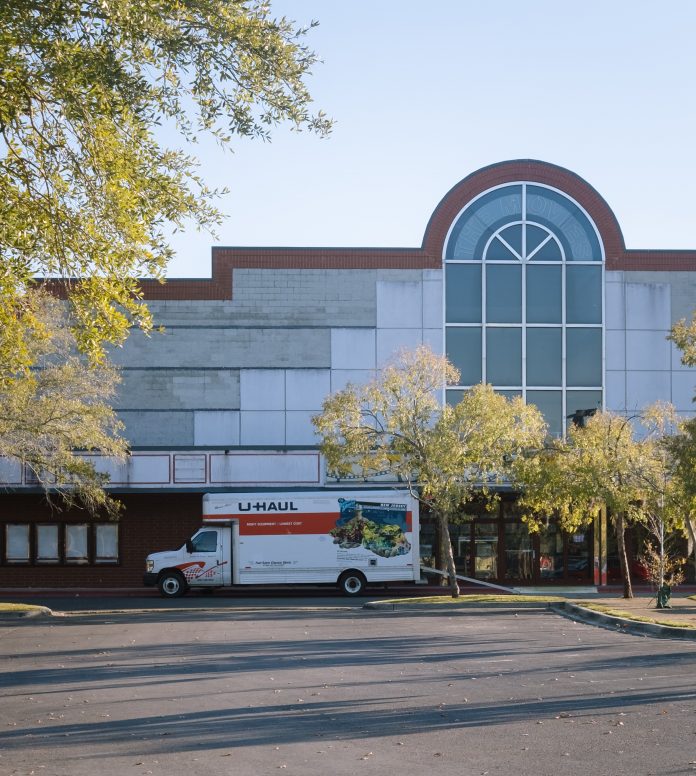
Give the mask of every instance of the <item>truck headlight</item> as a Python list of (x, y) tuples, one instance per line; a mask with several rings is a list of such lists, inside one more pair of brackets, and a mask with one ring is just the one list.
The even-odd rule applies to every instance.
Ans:
[(146, 563), (146, 572), (150, 573), (154, 571), (154, 561), (147, 558)]

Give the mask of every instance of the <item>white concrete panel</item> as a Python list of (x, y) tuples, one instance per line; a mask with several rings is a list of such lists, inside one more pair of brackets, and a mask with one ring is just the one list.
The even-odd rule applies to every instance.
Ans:
[(376, 338), (374, 329), (334, 328), (331, 332), (331, 369), (374, 369), (376, 364)]
[(606, 370), (624, 370), (626, 367), (626, 332), (619, 330), (606, 330), (605, 335), (606, 359)]
[(315, 433), (311, 418), (318, 412), (306, 411), (288, 411), (286, 414), (286, 445), (319, 445), (319, 440)]
[(424, 328), (442, 328), (444, 319), (443, 314), (443, 288), (442, 279), (434, 281), (423, 281), (423, 313), (422, 324)]
[(640, 410), (657, 401), (670, 401), (671, 397), (670, 382), (670, 372), (648, 371), (628, 371), (626, 378), (626, 406), (628, 411)]
[(281, 369), (241, 369), (240, 374), (240, 410), (283, 410), (285, 406), (285, 371)]
[(204, 454), (173, 454), (173, 479), (175, 483), (188, 484), (194, 483), (201, 484), (207, 482), (207, 456)]
[(249, 445), (253, 446), (262, 445), (285, 445), (285, 413), (278, 411), (241, 411), (240, 416), (240, 445), (244, 446)]
[(614, 412), (623, 412), (626, 408), (626, 375), (625, 371), (608, 371), (606, 372), (605, 393), (605, 405), (607, 410)]
[(626, 291), (626, 328), (644, 330), (668, 330), (671, 326), (671, 288), (670, 284), (646, 283), (627, 283), (625, 287)]
[(321, 484), (320, 455), (314, 452), (300, 453), (232, 453), (228, 455), (218, 455), (214, 454), (210, 456), (211, 484), (276, 484), (280, 485), (303, 484)]
[(298, 370), (286, 370), (286, 406), (288, 410), (320, 410), (323, 401), (330, 392), (331, 388), (330, 370)]
[(422, 329), (378, 329), (377, 334), (377, 361), (378, 367), (382, 367), (388, 362), (393, 359), (398, 351), (404, 349), (412, 350), (422, 343)]
[(666, 338), (668, 331), (644, 331), (628, 330), (626, 334), (626, 369), (631, 370), (669, 370), (671, 361), (670, 345)]
[(375, 370), (332, 370), (331, 375), (331, 393), (343, 390), (350, 383), (354, 385), (363, 385), (368, 383), (375, 377)]
[(623, 283), (613, 282), (605, 282), (605, 307), (606, 329), (625, 329), (625, 287)]
[(238, 446), (240, 438), (240, 426), (239, 411), (195, 411), (194, 416), (194, 445), (199, 447), (206, 446)]
[(377, 328), (395, 328), (404, 327), (413, 328), (422, 326), (422, 297), (423, 291), (421, 282), (416, 281), (377, 281), (376, 286), (377, 312)]
[(428, 345), (433, 352), (440, 355), (444, 353), (444, 340), (442, 327), (438, 329), (427, 329), (423, 330), (423, 344)]
[(672, 375), (672, 401), (677, 411), (683, 411), (687, 412), (696, 410), (696, 405), (693, 401), (694, 396), (696, 396), (696, 374), (688, 372), (674, 372)]
[(167, 454), (133, 453), (124, 461), (96, 456), (85, 456), (94, 463), (97, 471), (109, 474), (111, 485), (162, 485), (171, 483), (171, 456)]

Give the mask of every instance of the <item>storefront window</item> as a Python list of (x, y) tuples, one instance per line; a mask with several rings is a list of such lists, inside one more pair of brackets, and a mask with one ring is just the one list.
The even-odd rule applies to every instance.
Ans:
[(28, 562), (30, 558), (29, 525), (7, 524), (5, 533), (6, 543), (5, 558), (8, 563), (17, 563)]
[(492, 579), (498, 577), (498, 524), (497, 523), (477, 523), (475, 526), (475, 565), (474, 576), (479, 579)]
[(95, 542), (96, 546), (95, 561), (104, 563), (109, 562), (116, 562), (118, 559), (118, 524), (103, 524), (95, 526)]
[(88, 525), (67, 525), (65, 528), (65, 555), (66, 561), (76, 563), (87, 562), (88, 558), (87, 533), (88, 529)]
[(532, 581), (534, 576), (533, 559), (532, 539), (524, 523), (505, 523), (504, 529), (505, 534), (506, 578), (522, 581)]
[(36, 561), (42, 563), (53, 563), (58, 562), (59, 556), (58, 525), (38, 525), (36, 528), (36, 538), (37, 544)]

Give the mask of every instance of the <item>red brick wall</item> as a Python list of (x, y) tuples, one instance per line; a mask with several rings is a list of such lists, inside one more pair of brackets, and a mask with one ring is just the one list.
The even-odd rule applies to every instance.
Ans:
[[(140, 587), (145, 569), (145, 556), (151, 552), (177, 548), (201, 525), (202, 494), (192, 493), (171, 494), (133, 494), (120, 497), (125, 507), (119, 521), (120, 560), (118, 564), (78, 565), (7, 565), (0, 557), (0, 588), (54, 587), (59, 588)], [(0, 548), (4, 549), (4, 523), (81, 523), (90, 522), (82, 511), (77, 510), (52, 513), (41, 496), (5, 494), (2, 498), (1, 531)]]

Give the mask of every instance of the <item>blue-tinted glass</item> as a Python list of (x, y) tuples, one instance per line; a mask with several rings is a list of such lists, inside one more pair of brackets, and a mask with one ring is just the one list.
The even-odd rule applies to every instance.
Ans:
[(484, 258), (488, 261), (519, 261), (519, 257), (514, 254), (496, 235), (489, 245)]
[(602, 332), (600, 328), (568, 328), (566, 332), (566, 386), (602, 386)]
[(546, 226), (558, 236), (563, 246), (567, 261), (585, 261), (590, 260), (601, 261), (601, 252), (596, 233), (588, 219), (578, 206), (559, 193), (542, 187), (529, 185), (527, 189), (527, 218)]
[(486, 321), (496, 323), (514, 323), (521, 322), (522, 311), (521, 300), (521, 265), (493, 265), (486, 266)]
[(530, 251), (528, 250), (527, 255), (531, 261), (542, 262), (558, 262), (562, 261), (563, 257), (559, 244), (555, 238), (552, 237), (540, 247), (537, 252), (530, 256)]
[(482, 295), (481, 276), (481, 264), (446, 264), (446, 322), (451, 323), (474, 323), (481, 322)]
[(532, 404), (536, 405), (543, 415), (548, 425), (548, 434), (555, 436), (560, 436), (563, 430), (562, 405), (562, 395), (560, 391), (527, 391), (526, 398), (527, 404)]
[(500, 236), (521, 258), (522, 255), (522, 224), (515, 224), (501, 231)]
[(571, 323), (602, 323), (602, 275), (600, 266), (568, 266), (566, 278), (566, 322)]
[(526, 255), (529, 256), (549, 235), (548, 231), (532, 224), (526, 224)]
[(473, 385), (481, 382), (482, 360), (481, 327), (447, 327), (446, 332), (446, 346), (447, 356), (451, 363), (461, 372), (460, 385)]
[(528, 323), (562, 323), (562, 301), (561, 266), (541, 266), (528, 265), (526, 271), (526, 317)]
[(531, 386), (560, 386), (562, 382), (562, 330), (558, 328), (527, 328), (526, 366), (526, 385)]
[(522, 381), (521, 328), (488, 328), (486, 332), (486, 382), (496, 386), (512, 386), (521, 385)]
[(446, 403), (451, 406), (454, 406), (459, 403), (462, 399), (464, 395), (465, 391), (463, 390), (451, 389), (446, 390)]
[(446, 252), (446, 259), (481, 259), (486, 242), (496, 231), (510, 221), (521, 220), (522, 204), (521, 185), (512, 185), (489, 192), (478, 199), (461, 214), (452, 230)]
[(600, 409), (602, 401), (602, 391), (566, 391), (566, 417), (568, 418), (579, 410), (586, 409)]
[(522, 390), (507, 389), (509, 390), (500, 389), (496, 389), (494, 392), (506, 397), (507, 399), (511, 399), (522, 395)]

